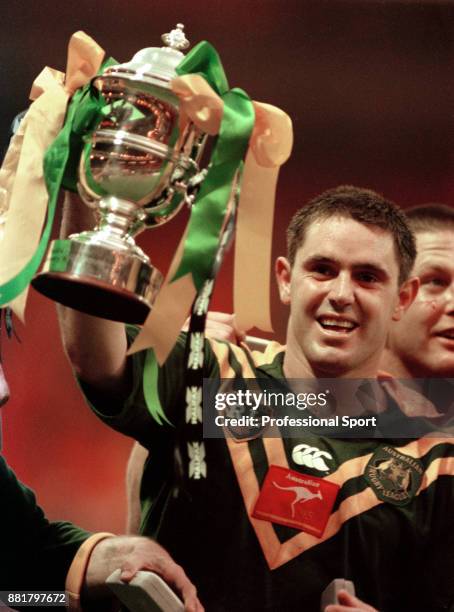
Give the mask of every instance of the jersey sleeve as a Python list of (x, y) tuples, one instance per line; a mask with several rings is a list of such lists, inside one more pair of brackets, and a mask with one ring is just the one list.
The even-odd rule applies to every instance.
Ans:
[(89, 533), (70, 523), (61, 521), (53, 522), (48, 521), (38, 504), (32, 490), (20, 483), (3, 458), (0, 456), (1, 506), (0, 514), (1, 538), (0, 565), (3, 569), (0, 573), (0, 590), (28, 589), (45, 590), (64, 590), (66, 575), (76, 553), (83, 542), (89, 537)]
[[(182, 333), (166, 361), (159, 369), (158, 378), (158, 393), (165, 418), (160, 421), (149, 411), (144, 395), (144, 387), (148, 382), (144, 377), (145, 362), (147, 355), (147, 350), (136, 352), (128, 357), (128, 365), (130, 369), (131, 385), (129, 395), (125, 398), (112, 398), (98, 392), (83, 381), (78, 380), (81, 389), (92, 410), (101, 420), (114, 429), (137, 440), (147, 449), (165, 434), (172, 436), (174, 432), (184, 400), (185, 388), (185, 370), (186, 366), (185, 351), (187, 333)], [(218, 376), (219, 368), (209, 342), (205, 340), (204, 351), (204, 377)], [(127, 326), (128, 345), (131, 345), (139, 330), (132, 326)]]

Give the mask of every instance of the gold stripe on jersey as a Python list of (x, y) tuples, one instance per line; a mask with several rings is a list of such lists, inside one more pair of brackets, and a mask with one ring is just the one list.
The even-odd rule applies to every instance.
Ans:
[(231, 366), (228, 358), (229, 352), (229, 345), (224, 342), (215, 340), (210, 342), (210, 345), (217, 359), (219, 367), (220, 375), (220, 379), (227, 379), (234, 378), (235, 374)]
[[(248, 443), (225, 438), (250, 522), (255, 532), (270, 569), (276, 569), (306, 551), (324, 542), (337, 534), (345, 522), (383, 503), (369, 486), (363, 490), (343, 500), (336, 511), (331, 514), (322, 537), (318, 538), (308, 533), (300, 532), (285, 542), (280, 542), (270, 522), (253, 518), (252, 514), (260, 489)], [(363, 475), (373, 452), (343, 462), (336, 471), (322, 478), (341, 486), (348, 480)], [(440, 438), (428, 437), (412, 441), (405, 445), (397, 447), (398, 451), (419, 460), (440, 443), (454, 445), (454, 438)], [(454, 457), (435, 458), (426, 469), (417, 496), (441, 475), (454, 475)], [(268, 464), (289, 468), (282, 437), (262, 438)], [(233, 367), (224, 365), (228, 358), (228, 345), (212, 341), (211, 345), (218, 360), (222, 378), (235, 377)], [(257, 366), (272, 363), (276, 355), (284, 349), (278, 343), (271, 343), (264, 354), (257, 352), (251, 353)], [(241, 366), (244, 378), (255, 378), (255, 375), (242, 348), (235, 346), (231, 346), (234, 355)]]
[[(440, 476), (444, 475), (453, 476), (454, 474), (454, 457), (442, 457), (433, 460), (426, 470), (424, 474), (422, 483), (420, 489), (420, 491), (426, 488), (431, 484)], [(450, 441), (449, 443), (453, 444), (454, 442)]]

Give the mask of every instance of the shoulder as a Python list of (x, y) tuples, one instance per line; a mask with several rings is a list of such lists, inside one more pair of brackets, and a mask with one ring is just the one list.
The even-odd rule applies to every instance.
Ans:
[[(221, 374), (221, 378), (230, 378), (239, 375), (245, 378), (253, 378), (257, 376), (259, 370), (267, 370), (273, 368), (279, 355), (283, 355), (286, 347), (276, 342), (270, 342), (267, 346), (265, 351), (251, 350), (244, 342), (238, 345), (226, 341), (207, 339), (209, 349), (214, 356), (219, 366)], [(282, 377), (279, 367), (276, 377)]]

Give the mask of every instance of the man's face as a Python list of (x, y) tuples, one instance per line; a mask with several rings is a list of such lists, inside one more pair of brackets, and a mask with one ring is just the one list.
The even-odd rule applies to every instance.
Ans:
[(413, 271), (420, 279), (420, 287), (417, 297), (401, 321), (394, 323), (391, 327), (389, 342), (389, 348), (399, 359), (413, 377), (447, 376), (454, 377), (454, 230), (436, 230), (421, 232), (416, 235), (418, 253)]
[(302, 245), (297, 252), (292, 270), (286, 259), (280, 258), (277, 263), (277, 273), (281, 300), (291, 306), (287, 338), (287, 350), (293, 352), (300, 363), (307, 365), (312, 373), (318, 376), (373, 376), (376, 372), (380, 355), (383, 348), (392, 318), (398, 318), (411, 297), (398, 289), (398, 277), (399, 271), (392, 234), (378, 228), (364, 225), (349, 218), (333, 217), (310, 224)]

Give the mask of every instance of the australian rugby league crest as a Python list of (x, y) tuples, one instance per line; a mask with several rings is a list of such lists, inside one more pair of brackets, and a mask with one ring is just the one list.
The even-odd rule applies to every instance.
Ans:
[(365, 477), (367, 481), (377, 496), (380, 500), (402, 506), (410, 502), (414, 497), (419, 489), (424, 471), (421, 461), (410, 456), (404, 454), (392, 447), (386, 445), (378, 448), (374, 453), (366, 466)]

